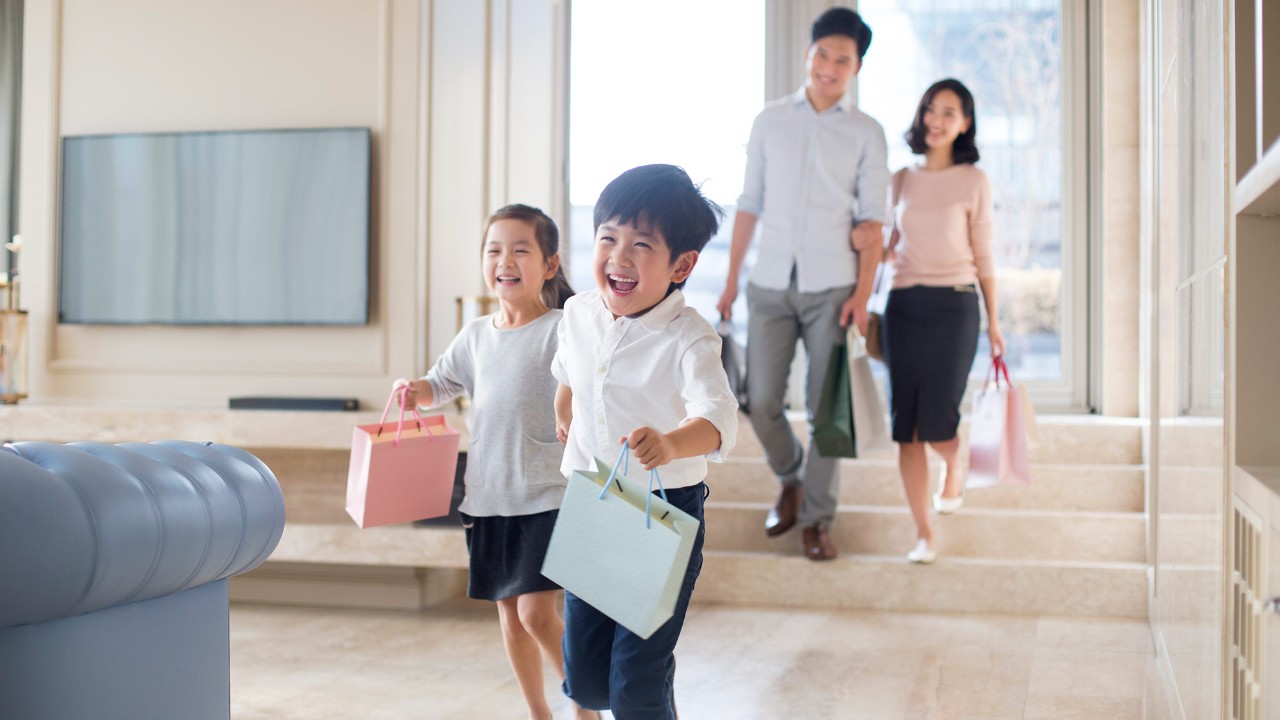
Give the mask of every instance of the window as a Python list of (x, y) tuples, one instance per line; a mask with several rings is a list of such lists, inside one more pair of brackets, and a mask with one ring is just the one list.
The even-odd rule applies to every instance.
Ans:
[[(1085, 239), (1083, 213), (1085, 198), (1074, 190), (1072, 170), (1084, 150), (1066, 142), (1083, 118), (1064, 109), (1078, 102), (1082, 111), (1085, 98), (1075, 96), (1071, 79), (1083, 75), (1083, 63), (1069, 63), (1079, 49), (1064, 30), (1077, 27), (1075, 18), (1064, 18), (1060, 0), (862, 0), (857, 7), (875, 34), (865, 67), (858, 77), (860, 107), (881, 122), (887, 134), (891, 170), (917, 162), (903, 139), (924, 89), (939, 79), (951, 76), (964, 82), (974, 94), (981, 168), (988, 174), (994, 194), (997, 279), (1001, 318), (1011, 371), (1021, 380), (1032, 381), (1039, 401), (1052, 405), (1083, 405), (1083, 369), (1086, 357), (1083, 313)], [(984, 331), (971, 377), (980, 378), (987, 372), (989, 351)]]
[(714, 324), (718, 318), (715, 307), (723, 289), (736, 200), (742, 189), (746, 144), (753, 119), (764, 104), (764, 0), (653, 0), (643, 3), (619, 3), (613, 0), (574, 0), (571, 19), (569, 196), (571, 224), (567, 231), (571, 283), (578, 291), (595, 287), (591, 264), (593, 241), (592, 208), (603, 187), (624, 170), (647, 163), (679, 164), (726, 213), (719, 233), (705, 249), (684, 290), (688, 303)]

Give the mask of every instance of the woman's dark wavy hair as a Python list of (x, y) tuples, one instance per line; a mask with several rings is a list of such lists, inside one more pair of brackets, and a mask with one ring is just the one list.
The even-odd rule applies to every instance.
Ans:
[[(558, 229), (554, 221), (540, 209), (522, 204), (512, 204), (501, 208), (492, 214), (486, 224), (483, 238), (487, 236), (488, 230), (495, 223), (501, 220), (517, 220), (525, 223), (533, 229), (535, 239), (546, 261), (558, 253), (559, 239)], [(563, 258), (555, 275), (544, 283), (541, 293), (541, 298), (548, 308), (563, 308), (565, 301), (575, 294), (565, 276)]]
[(927, 150), (925, 139), (927, 130), (924, 126), (924, 115), (927, 108), (937, 94), (945, 89), (955, 93), (960, 100), (963, 116), (970, 121), (967, 130), (959, 135), (953, 143), (952, 158), (956, 164), (975, 163), (981, 158), (976, 145), (976, 120), (973, 96), (966, 86), (956, 79), (948, 78), (937, 82), (928, 88), (921, 99), (911, 127), (903, 136), (914, 154), (924, 154)]

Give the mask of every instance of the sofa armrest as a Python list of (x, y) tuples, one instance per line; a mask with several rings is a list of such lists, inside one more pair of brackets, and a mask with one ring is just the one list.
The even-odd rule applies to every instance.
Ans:
[(284, 528), (284, 504), (278, 482), (268, 467), (251, 454), (231, 446), (176, 441), (114, 445), (88, 442), (66, 445), (38, 442), (12, 443), (0, 451), (0, 627), (45, 621), (166, 595), (247, 571), (264, 561), (278, 543)]

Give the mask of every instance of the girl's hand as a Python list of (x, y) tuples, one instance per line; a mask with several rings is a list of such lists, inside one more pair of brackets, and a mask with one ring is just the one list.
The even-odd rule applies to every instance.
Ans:
[(397, 393), (403, 387), (408, 389), (403, 393), (402, 405), (402, 409), (408, 409), (418, 407), (419, 394), (429, 401), (432, 395), (429, 384), (423, 380), (411, 380), (404, 378), (400, 378), (393, 382), (393, 387), (392, 392)]
[(1006, 349), (1005, 340), (998, 326), (991, 325), (988, 330), (990, 348), (992, 357), (1004, 357)]
[(676, 458), (675, 448), (673, 443), (668, 436), (652, 428), (646, 426), (637, 429), (621, 440), (628, 443), (635, 457), (642, 465), (646, 471), (666, 464)]
[(562, 443), (567, 443), (569, 428), (569, 421), (562, 421), (557, 417), (556, 424), (556, 438)]

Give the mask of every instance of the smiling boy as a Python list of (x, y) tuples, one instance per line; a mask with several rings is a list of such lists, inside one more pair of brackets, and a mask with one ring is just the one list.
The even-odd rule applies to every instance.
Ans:
[[(720, 362), (720, 340), (712, 326), (685, 303), (680, 289), (695, 267), (699, 254), (718, 228), (719, 209), (704, 197), (682, 169), (669, 165), (649, 165), (626, 171), (607, 186), (594, 207), (596, 234), (593, 265), (597, 288), (567, 301), (552, 371), (560, 384), (556, 400), (557, 435), (566, 443), (562, 473), (596, 466), (594, 458), (613, 458), (625, 440), (645, 471), (659, 466), (669, 502), (702, 522), (707, 460), (721, 461), (733, 447), (737, 432), (737, 404)], [(610, 709), (618, 720), (673, 719), (674, 650), (702, 562), (703, 529), (700, 525), (672, 619), (647, 639), (639, 638), (570, 592), (565, 591), (565, 692), (583, 708)], [(618, 562), (628, 561), (622, 548)]]

